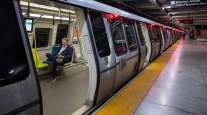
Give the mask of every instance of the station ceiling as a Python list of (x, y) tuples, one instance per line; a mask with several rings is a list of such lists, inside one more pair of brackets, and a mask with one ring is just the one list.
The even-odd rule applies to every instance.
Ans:
[(120, 9), (128, 10), (131, 12), (140, 14), (147, 17), (161, 22), (165, 24), (171, 25), (175, 25), (183, 27), (187, 26), (198, 25), (207, 25), (207, 0), (96, 0), (116, 7), (122, 8)]

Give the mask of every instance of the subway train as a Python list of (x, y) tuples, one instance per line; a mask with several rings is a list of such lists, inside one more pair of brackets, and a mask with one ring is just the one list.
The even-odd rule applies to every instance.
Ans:
[[(93, 0), (54, 0), (50, 1), (46, 0), (3, 0), (0, 5), (0, 23), (1, 27), (0, 36), (0, 53), (1, 57), (0, 60), (1, 64), (0, 69), (0, 114), (13, 115), (13, 114), (28, 115), (76, 114), (88, 114), (103, 103), (112, 96), (130, 80), (134, 78), (140, 72), (151, 63), (182, 36), (184, 31), (178, 28), (174, 28), (128, 12)], [(34, 56), (33, 49), (40, 53), (40, 57), (43, 58), (45, 53), (51, 51), (52, 46), (57, 45), (61, 37), (65, 32), (70, 42), (75, 48), (76, 60), (70, 63), (75, 66), (70, 66), (64, 69), (64, 76), (53, 84), (49, 84), (40, 78), (39, 74), (40, 68), (36, 67), (36, 63), (35, 59), (38, 54)], [(86, 79), (84, 83), (78, 80), (71, 81), (82, 77)], [(84, 72), (79, 70), (84, 67)], [(68, 28), (64, 30), (62, 25)], [(40, 63), (44, 61), (39, 59)], [(75, 73), (72, 71), (78, 71)]]

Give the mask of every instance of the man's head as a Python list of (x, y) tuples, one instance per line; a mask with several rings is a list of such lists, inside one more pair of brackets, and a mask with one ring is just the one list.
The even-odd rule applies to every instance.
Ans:
[(68, 40), (65, 36), (63, 39), (62, 37), (62, 46), (67, 46), (68, 44)]

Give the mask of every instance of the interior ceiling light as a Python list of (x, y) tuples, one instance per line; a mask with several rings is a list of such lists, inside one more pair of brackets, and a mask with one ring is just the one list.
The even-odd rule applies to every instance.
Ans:
[[(60, 11), (69, 13), (69, 12), (74, 14), (75, 12), (75, 11), (64, 9), (50, 6), (43, 5), (32, 3), (30, 3), (31, 8), (32, 7), (45, 9), (55, 11)], [(20, 4), (24, 6), (28, 6), (29, 3), (24, 1), (20, 1)]]
[(170, 5), (168, 6), (161, 7), (164, 9), (170, 9), (172, 7)]
[[(39, 18), (40, 17), (46, 19), (53, 19), (53, 16), (49, 15), (42, 15), (40, 14), (30, 13), (30, 17)], [(61, 17), (55, 16), (54, 19), (59, 20), (63, 20), (68, 21), (70, 19), (67, 17)], [(25, 15), (27, 13), (24, 12), (21, 14)]]
[(176, 3), (176, 1), (171, 1), (171, 3), (170, 1), (171, 5), (175, 5)]

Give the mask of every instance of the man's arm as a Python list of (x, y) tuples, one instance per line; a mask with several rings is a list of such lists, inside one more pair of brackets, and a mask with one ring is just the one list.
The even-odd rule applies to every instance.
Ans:
[(64, 52), (62, 56), (64, 56), (64, 58), (62, 58), (66, 61), (69, 61), (72, 57), (73, 56), (74, 48), (72, 47), (68, 48), (67, 48), (65, 52)]

